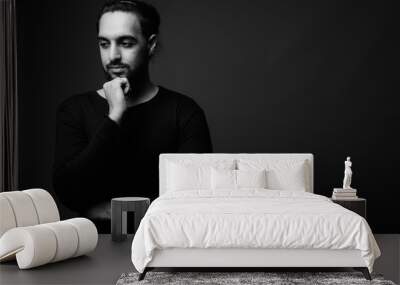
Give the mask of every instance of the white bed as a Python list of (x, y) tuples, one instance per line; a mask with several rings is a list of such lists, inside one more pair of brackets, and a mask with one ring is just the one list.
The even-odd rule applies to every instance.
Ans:
[[(147, 270), (157, 267), (343, 267), (353, 267), (361, 270), (366, 278), (370, 280), (374, 260), (381, 254), (366, 220), (358, 215), (332, 202), (327, 198), (313, 193), (313, 154), (161, 154), (160, 159), (160, 197), (153, 202), (138, 228), (132, 244), (132, 261), (137, 270), (142, 273), (139, 279), (143, 279)], [(234, 169), (238, 169), (246, 175), (253, 175), (251, 180), (242, 179), (243, 185), (252, 184), (256, 179), (254, 175), (259, 175), (259, 169), (267, 169), (265, 189), (249, 187), (238, 188), (239, 182), (239, 172), (235, 172), (235, 188), (224, 187), (216, 189), (217, 185), (229, 185), (229, 174)], [(222, 176), (207, 176), (209, 167), (220, 170)], [(193, 165), (201, 169), (192, 178), (190, 170)], [(207, 185), (209, 179), (213, 180), (211, 188)], [(197, 180), (194, 186), (185, 186)], [(170, 170), (178, 166), (183, 168)]]

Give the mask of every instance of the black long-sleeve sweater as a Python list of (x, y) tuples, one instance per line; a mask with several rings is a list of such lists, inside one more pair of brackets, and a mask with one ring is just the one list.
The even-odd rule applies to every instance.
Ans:
[(154, 199), (158, 196), (158, 158), (160, 153), (203, 153), (212, 152), (212, 147), (209, 131), (204, 113), (194, 100), (184, 95), (160, 87), (157, 95), (147, 102), (128, 108), (125, 112), (119, 125), (108, 117), (108, 102), (94, 91), (73, 96), (64, 101), (59, 107), (57, 113), (57, 124), (55, 158), (53, 172), (53, 183), (55, 191), (63, 204), (79, 213), (83, 213), (96, 204), (108, 201), (113, 197), (130, 196), (142, 196)]

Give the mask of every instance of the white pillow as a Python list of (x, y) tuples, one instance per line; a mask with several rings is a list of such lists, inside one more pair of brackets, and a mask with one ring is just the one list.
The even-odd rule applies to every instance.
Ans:
[(212, 168), (211, 171), (211, 187), (213, 190), (224, 189), (230, 189), (235, 190), (243, 188), (266, 188), (267, 184), (266, 177), (266, 173), (265, 169), (261, 170), (220, 170)]
[(219, 169), (211, 168), (211, 189), (215, 190), (220, 189), (235, 189), (237, 188), (236, 177), (236, 170), (223, 169)]
[(181, 164), (170, 163), (168, 167), (169, 176), (168, 179), (168, 189), (174, 191), (181, 191), (191, 189), (210, 189), (210, 179), (208, 178), (209, 174), (210, 168), (206, 166), (200, 167), (179, 165)]
[(237, 180), (237, 188), (267, 188), (267, 175), (266, 177), (267, 171), (264, 169), (260, 170), (236, 170)]
[(167, 191), (180, 191), (197, 189), (200, 190), (211, 190), (211, 167), (218, 169), (235, 169), (235, 160), (205, 160), (183, 159), (175, 160), (168, 160), (166, 163), (166, 184)]
[(267, 178), (267, 189), (301, 191), (307, 191), (310, 187), (310, 182), (308, 178), (310, 176), (307, 160), (297, 160), (293, 159), (287, 160), (277, 160), (255, 159), (239, 159), (237, 162), (239, 170), (260, 170), (265, 169)]

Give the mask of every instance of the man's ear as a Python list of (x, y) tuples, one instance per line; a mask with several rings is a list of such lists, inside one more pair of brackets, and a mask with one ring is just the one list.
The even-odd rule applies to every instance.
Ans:
[(148, 49), (149, 55), (151, 58), (154, 54), (156, 49), (158, 38), (157, 40), (157, 36), (156, 34), (152, 34), (148, 39)]

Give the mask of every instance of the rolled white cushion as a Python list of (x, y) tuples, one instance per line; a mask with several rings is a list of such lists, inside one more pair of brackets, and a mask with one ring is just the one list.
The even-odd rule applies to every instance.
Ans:
[(9, 259), (16, 254), (17, 263), (20, 269), (26, 269), (42, 265), (51, 262), (56, 253), (57, 245), (56, 238), (52, 230), (41, 225), (35, 225), (37, 226), (21, 227), (14, 228), (6, 232), (0, 239), (0, 262), (4, 259)]
[(93, 222), (85, 218), (75, 218), (67, 220), (63, 222), (69, 223), (74, 226), (78, 234), (78, 247), (74, 255), (74, 257), (82, 255), (87, 253), (95, 249), (97, 245), (98, 239), (98, 234), (97, 229)]
[(17, 227), (21, 227), (35, 225), (39, 223), (38, 216), (33, 202), (29, 195), (21, 191), (11, 191), (9, 192), (3, 192), (0, 194), (9, 201), (14, 214)]
[(67, 223), (63, 221), (62, 222), (58, 222), (43, 224), (43, 226), (48, 228), (53, 231), (56, 237), (57, 245), (56, 252), (51, 262), (56, 262), (62, 260), (67, 259), (74, 256), (78, 248), (78, 243), (79, 239), (77, 231), (73, 227), (70, 223)]
[(98, 239), (97, 230), (94, 224), (90, 220), (82, 218), (75, 218), (69, 220), (26, 227), (18, 227), (7, 231), (0, 239), (0, 261), (7, 260), (16, 255), (17, 262), (20, 269), (26, 269), (39, 266), (47, 263), (54, 262), (85, 254), (95, 249)]
[(57, 206), (52, 196), (46, 191), (42, 189), (31, 189), (22, 191), (29, 195), (33, 202), (39, 219), (39, 224), (41, 224), (59, 221), (60, 218)]
[(7, 231), (10, 229), (17, 227), (15, 217), (12, 209), (10, 203), (7, 198), (5, 198), (0, 192), (0, 237)]

